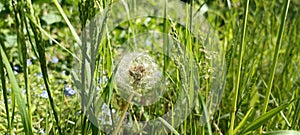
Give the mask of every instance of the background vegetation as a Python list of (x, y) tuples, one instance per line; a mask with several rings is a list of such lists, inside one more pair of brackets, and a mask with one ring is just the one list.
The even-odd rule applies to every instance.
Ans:
[[(166, 129), (173, 130), (168, 134), (256, 134), (260, 133), (279, 134), (299, 134), (300, 126), (300, 38), (299, 26), (300, 18), (299, 12), (300, 2), (296, 0), (239, 0), (199, 0), (194, 2), (184, 1), (196, 8), (208, 7), (204, 14), (212, 28), (216, 30), (219, 38), (219, 45), (225, 50), (226, 70), (226, 83), (221, 102), (217, 110), (208, 117), (209, 124), (201, 125), (200, 117), (204, 102), (209, 96), (209, 89), (212, 82), (201, 76), (210, 75), (209, 65), (199, 65), (200, 72), (195, 75), (200, 77), (201, 91), (196, 100), (198, 103), (185, 121), (178, 127), (166, 124)], [(110, 6), (110, 0), (65, 0), (61, 1), (23, 0), (6, 0), (0, 2), (0, 40), (1, 48), (0, 74), (1, 78), (0, 99), (0, 134), (105, 134), (93, 125), (81, 110), (81, 92), (76, 88), (71, 76), (75, 52), (74, 47), (82, 42), (78, 35), (84, 35), (84, 27), (91, 21), (95, 14), (102, 12), (104, 8)], [(126, 102), (116, 95), (111, 93), (117, 91), (111, 89), (112, 66), (120, 44), (124, 43), (132, 33), (126, 33), (129, 28), (126, 22), (117, 26), (112, 34), (112, 39), (102, 42), (101, 48), (98, 52), (103, 59), (103, 63), (97, 63), (102, 72), (97, 74), (93, 79), (97, 80), (100, 93), (107, 103), (101, 108), (104, 113), (106, 109), (120, 113)], [(168, 86), (173, 89), (164, 95), (164, 101), (160, 102), (163, 106), (157, 104), (142, 111), (136, 106), (131, 107), (131, 117), (142, 115), (134, 120), (144, 120), (151, 119), (163, 114), (174, 105), (180, 79), (174, 74), (169, 79), (176, 79)], [(179, 34), (178, 40), (188, 43), (186, 48), (195, 50), (192, 55), (196, 58), (196, 62), (209, 62), (204, 52), (199, 51), (204, 45), (188, 46), (199, 41), (189, 40), (191, 36), (179, 27), (175, 28)], [(150, 27), (165, 31), (164, 26), (169, 26), (168, 21), (152, 19), (148, 26), (136, 23), (137, 30), (143, 31)], [(177, 68), (177, 64), (167, 61), (170, 65), (163, 73), (168, 73)], [(163, 134), (163, 130), (152, 134)], [(165, 65), (165, 58), (160, 65)], [(139, 133), (146, 133), (142, 131), (135, 131)], [(176, 32), (171, 33), (175, 36)]]

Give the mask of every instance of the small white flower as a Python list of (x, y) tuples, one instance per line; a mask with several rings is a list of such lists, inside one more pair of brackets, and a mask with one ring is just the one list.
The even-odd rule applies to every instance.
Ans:
[(46, 134), (44, 129), (42, 127), (39, 131), (40, 134)]

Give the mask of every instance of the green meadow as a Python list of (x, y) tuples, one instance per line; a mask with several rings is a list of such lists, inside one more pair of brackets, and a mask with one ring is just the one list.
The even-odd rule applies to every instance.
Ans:
[(147, 134), (152, 135), (168, 134), (173, 135), (235, 135), (256, 134), (279, 135), (300, 135), (300, 0), (294, 0), (58, 0), (5, 0), (0, 2), (0, 115), (0, 134), (7, 135), (78, 135), (132, 134), (137, 135)]

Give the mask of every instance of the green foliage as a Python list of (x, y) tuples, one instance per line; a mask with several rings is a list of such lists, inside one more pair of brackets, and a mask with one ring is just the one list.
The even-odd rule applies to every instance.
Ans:
[[(208, 57), (211, 53), (205, 51), (205, 43), (197, 39), (197, 35), (193, 35), (181, 24), (172, 20), (152, 17), (133, 19), (119, 23), (110, 33), (87, 29), (97, 27), (98, 23), (95, 17), (103, 12), (105, 8), (111, 6), (113, 0), (76, 0), (58, 1), (22, 0), (18, 1), (7, 0), (0, 2), (0, 59), (0, 75), (1, 79), (0, 90), (0, 134), (105, 134), (88, 117), (98, 118), (85, 112), (83, 106), (91, 106), (93, 112), (103, 112), (102, 105), (106, 104), (110, 110), (115, 109), (117, 114), (121, 113), (126, 103), (119, 95), (119, 90), (114, 83), (113, 77), (115, 62), (120, 60), (119, 53), (125, 43), (138, 33), (145, 33), (150, 28), (157, 31), (168, 33), (174, 38), (187, 45), (177, 51), (187, 50), (187, 54), (176, 57), (177, 61), (155, 53), (148, 54), (157, 59), (157, 64), (163, 68), (163, 74), (166, 78), (168, 91), (162, 96), (159, 103), (143, 107), (131, 104), (128, 108), (129, 115), (123, 121), (131, 121), (159, 119), (166, 130), (170, 130), (170, 134), (256, 134), (260, 133), (273, 135), (280, 134), (299, 134), (300, 128), (300, 45), (300, 30), (299, 0), (282, 0), (267, 1), (255, 0), (249, 1), (229, 0), (185, 1), (191, 4), (187, 6), (186, 10), (188, 14), (191, 6), (198, 9), (206, 18), (218, 35), (220, 45), (223, 50), (226, 62), (226, 78), (218, 78), (226, 80), (225, 90), (217, 100), (223, 99), (214, 113), (210, 113), (211, 108), (205, 106), (212, 105), (208, 101), (213, 81), (209, 77), (213, 75), (212, 64)], [(172, 122), (165, 121), (161, 116), (174, 108), (176, 101), (181, 98), (179, 90), (184, 82), (180, 75), (189, 76), (185, 71), (193, 72), (193, 76), (199, 77), (200, 90), (197, 96), (187, 93), (189, 99), (195, 97), (196, 106), (179, 127), (175, 127)], [(73, 64), (83, 64), (82, 72), (91, 80), (84, 82), (69, 73), (74, 69)], [(96, 95), (95, 90), (99, 89), (98, 93), (103, 101), (83, 92), (85, 88)], [(92, 56), (76, 57), (81, 53), (92, 49)], [(198, 64), (199, 72), (195, 72), (189, 66), (194, 61)], [(138, 124), (132, 127), (139, 133), (145, 133)], [(193, 56), (195, 60), (188, 59), (183, 63), (177, 63), (187, 56)], [(158, 50), (160, 45), (155, 44), (146, 49)], [(151, 134), (165, 134), (165, 131), (155, 131), (155, 126)], [(167, 37), (161, 42), (166, 45), (169, 41)], [(97, 48), (89, 48), (87, 44), (94, 44)], [(168, 52), (169, 46), (164, 46), (163, 50)], [(77, 89), (82, 83), (86, 85), (81, 89)], [(82, 52), (76, 52), (75, 48), (80, 48)], [(95, 88), (90, 82), (97, 82)], [(187, 18), (185, 24), (192, 23)], [(130, 6), (139, 6), (134, 3)], [(81, 101), (88, 102), (84, 105)], [(73, 63), (76, 59), (79, 63)], [(91, 105), (92, 100), (96, 103)], [(164, 18), (168, 18), (166, 13)], [(85, 40), (90, 39), (90, 43)], [(189, 88), (194, 88), (192, 84)], [(115, 118), (113, 122), (118, 122)], [(208, 7), (207, 11), (203, 8)], [(126, 133), (126, 129), (122, 132)]]

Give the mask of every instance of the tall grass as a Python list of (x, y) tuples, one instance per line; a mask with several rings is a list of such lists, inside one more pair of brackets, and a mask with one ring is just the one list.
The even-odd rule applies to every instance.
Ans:
[[(279, 50), (281, 46), (282, 38), (285, 26), (286, 19), (288, 12), (289, 8), (290, 0), (287, 0), (285, 3), (283, 11), (281, 15), (281, 24), (279, 29), (276, 43), (275, 52), (273, 58), (273, 62), (271, 68), (271, 73), (268, 84), (268, 88), (266, 92), (264, 103), (262, 111), (262, 114), (264, 114), (266, 113), (272, 88), (274, 79), (275, 71), (277, 66), (279, 53)], [(260, 130), (262, 131), (262, 127)]]
[(247, 25), (248, 12), (249, 8), (249, 0), (246, 1), (243, 17), (244, 15), (243, 23), (241, 39), (241, 43), (239, 47), (238, 64), (237, 75), (235, 84), (234, 89), (233, 109), (232, 111), (231, 118), (229, 133), (229, 134), (233, 134), (235, 119), (236, 111), (237, 107), (238, 97), (240, 89), (240, 85), (241, 73), (242, 68), (243, 58), (245, 51), (245, 41)]
[[(170, 1), (165, 0), (163, 19), (151, 17), (147, 23), (139, 23), (148, 19), (132, 19), (120, 23), (110, 32), (104, 31), (108, 26), (104, 20), (101, 25), (96, 15), (104, 13), (104, 9), (111, 6), (114, 1), (110, 0), (93, 0), (69, 1), (60, 1), (54, 0), (44, 3), (29, 0), (0, 2), (0, 18), (5, 21), (0, 22), (0, 74), (1, 78), (0, 117), (0, 134), (85, 134), (101, 135), (106, 133), (99, 127), (101, 122), (90, 120), (99, 117), (89, 112), (98, 113), (105, 111), (100, 107), (105, 103), (112, 114), (114, 108), (119, 115), (122, 109), (127, 108), (124, 114), (128, 111), (129, 115), (124, 116), (124, 121), (132, 121), (133, 125), (132, 130), (136, 129), (139, 134), (184, 134), (256, 134), (260, 133), (273, 134), (299, 134), (300, 102), (299, 92), (300, 84), (299, 59), (300, 61), (299, 4), (296, 0), (276, 1), (232, 1), (228, 0), (224, 1), (188, 2), (184, 10), (187, 15), (183, 26), (168, 16), (172, 13), (166, 10)], [(177, 46), (178, 52), (185, 51), (182, 55), (171, 57), (164, 55), (150, 54), (157, 57), (158, 65), (162, 66), (163, 75), (168, 81), (170, 90), (163, 97), (160, 103), (149, 107), (142, 107), (131, 105), (118, 96), (120, 90), (114, 82), (114, 75), (117, 69), (118, 53), (121, 44), (128, 42), (139, 43), (138, 32), (145, 32), (149, 28), (153, 28), (170, 35), (164, 35), (162, 52), (169, 54), (172, 48), (169, 36), (185, 44), (185, 46)], [(192, 22), (194, 9), (202, 13), (201, 7), (208, 6), (208, 10), (204, 15), (218, 35), (221, 52), (225, 52), (226, 66), (226, 84), (225, 91), (210, 91), (210, 88), (217, 88), (211, 84), (223, 78), (213, 79), (213, 69), (209, 68), (214, 64), (208, 59), (209, 54), (204, 43), (209, 43), (197, 40), (197, 36), (193, 35)], [(182, 107), (182, 115), (186, 118), (179, 126), (175, 125), (177, 118), (173, 117), (169, 120), (161, 117), (167, 110), (174, 111), (177, 99), (186, 99), (189, 104), (196, 103), (191, 113), (187, 114), (186, 106)], [(158, 119), (164, 130), (158, 132), (155, 126), (143, 130), (143, 126), (136, 124), (141, 120), (150, 120)], [(81, 72), (80, 76), (62, 75), (61, 70), (72, 70), (72, 64), (79, 64)], [(70, 84), (72, 76), (75, 81), (72, 85), (79, 93), (72, 96), (66, 96), (65, 84)], [(60, 17), (60, 21), (48, 25), (43, 17), (53, 13)], [(59, 63), (54, 66), (49, 57), (54, 55), (59, 56)], [(193, 95), (194, 88), (198, 87), (192, 79), (198, 78), (199, 88), (197, 95)], [(136, 11), (139, 5), (122, 1), (124, 5), (133, 6)], [(47, 94), (47, 99), (40, 96), (44, 89)], [(118, 122), (114, 113), (111, 117), (113, 123)], [(108, 79), (102, 83), (98, 82), (99, 77)], [(224, 96), (210, 99), (212, 94)], [(80, 48), (81, 57), (77, 53), (75, 47)], [(127, 129), (115, 130), (125, 134)], [(42, 76), (40, 81), (36, 75), (41, 72)], [(16, 65), (20, 65), (22, 71), (15, 69)], [(26, 63), (28, 59), (33, 61), (32, 65)], [(194, 63), (198, 64), (197, 68), (191, 68)], [(160, 47), (153, 45), (152, 51)], [(222, 99), (218, 107), (212, 103), (217, 103)], [(10, 39), (11, 35), (15, 35), (16, 39)], [(96, 85), (100, 89), (97, 96)], [(130, 19), (130, 11), (127, 14)], [(189, 79), (181, 78), (183, 76)]]
[[(6, 118), (7, 124), (7, 132), (10, 134), (14, 133), (13, 132), (11, 126), (12, 128), (12, 122), (10, 121), (14, 120), (10, 118), (10, 114), (8, 100), (7, 92), (6, 83), (5, 85), (6, 81), (4, 69), (4, 64), (2, 60), (2, 55), (0, 55), (1, 60), (0, 65), (1, 82), (2, 84), (3, 95), (5, 107)], [(4, 45), (3, 42), (2, 44), (1, 42), (1, 49)], [(13, 115), (12, 116), (13, 118)]]

